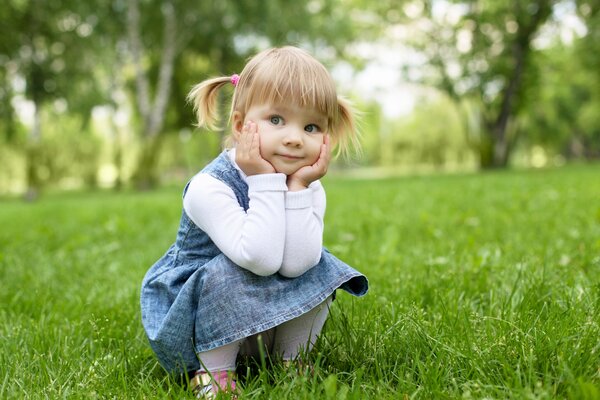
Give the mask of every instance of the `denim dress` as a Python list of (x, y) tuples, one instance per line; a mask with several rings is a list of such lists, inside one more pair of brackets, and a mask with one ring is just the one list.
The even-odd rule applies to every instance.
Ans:
[[(197, 354), (270, 329), (309, 311), (324, 301), (339, 288), (355, 296), (363, 296), (368, 291), (368, 282), (365, 276), (333, 256), (324, 247), (319, 263), (298, 278), (287, 278), (277, 274), (269, 276), (258, 276), (235, 264), (222, 253), (206, 233), (196, 226), (183, 210), (175, 243), (167, 251), (147, 272), (142, 283), (141, 296), (142, 321), (151, 346), (163, 367), (170, 372), (185, 372), (200, 369)], [(248, 187), (225, 151), (201, 171), (223, 182), (233, 190), (241, 207), (247, 210), (249, 205)], [(184, 190), (185, 196), (189, 183)]]

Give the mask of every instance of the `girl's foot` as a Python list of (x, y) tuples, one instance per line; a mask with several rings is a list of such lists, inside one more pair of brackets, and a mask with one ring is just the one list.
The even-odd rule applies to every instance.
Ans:
[(197, 371), (194, 377), (190, 381), (190, 387), (192, 391), (198, 399), (214, 399), (219, 392), (234, 394), (236, 387), (235, 373), (227, 371), (206, 372)]

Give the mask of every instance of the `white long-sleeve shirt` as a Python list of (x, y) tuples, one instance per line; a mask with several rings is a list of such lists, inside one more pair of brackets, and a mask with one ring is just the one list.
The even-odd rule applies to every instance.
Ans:
[(290, 278), (299, 276), (318, 263), (322, 251), (323, 221), (326, 205), (325, 191), (319, 181), (315, 181), (305, 190), (291, 192), (287, 190), (286, 175), (278, 173), (246, 176), (235, 162), (235, 149), (227, 151), (230, 159), (248, 185), (249, 207), (247, 211), (240, 206), (232, 189), (223, 182), (207, 174), (200, 173), (192, 179), (183, 200), (184, 210), (193, 222), (208, 235), (219, 249), (236, 264), (258, 275), (265, 276), (277, 273)]

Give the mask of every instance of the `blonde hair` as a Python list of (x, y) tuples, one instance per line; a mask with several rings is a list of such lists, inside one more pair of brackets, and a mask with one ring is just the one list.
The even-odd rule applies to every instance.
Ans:
[[(358, 151), (360, 149), (359, 138), (355, 117), (355, 112), (350, 102), (337, 95), (334, 81), (325, 67), (307, 52), (295, 47), (287, 46), (280, 48), (272, 48), (261, 52), (250, 59), (240, 74), (233, 95), (230, 116), (230, 121), (235, 111), (245, 115), (252, 105), (285, 103), (314, 109), (327, 117), (327, 133), (331, 135), (332, 143), (343, 154), (348, 154), (351, 148)], [(218, 116), (217, 95), (220, 88), (231, 83), (231, 77), (217, 77), (202, 82), (193, 87), (187, 98), (193, 104), (198, 126), (204, 126), (214, 129)]]

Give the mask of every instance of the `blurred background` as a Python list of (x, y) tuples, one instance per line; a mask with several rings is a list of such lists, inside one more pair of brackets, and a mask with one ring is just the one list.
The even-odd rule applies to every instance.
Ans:
[(21, 195), (34, 200), (42, 191), (96, 188), (124, 188), (147, 189), (176, 182), (181, 184), (219, 153), (226, 126), (230, 89), (222, 97), (223, 129), (210, 133), (193, 127), (194, 117), (185, 98), (192, 85), (212, 76), (240, 72), (247, 58), (266, 47), (292, 44), (309, 50), (331, 70), (341, 93), (352, 99), (362, 113), (363, 155), (336, 161), (331, 173), (373, 177), (401, 174), (468, 171), (516, 167), (546, 167), (600, 159), (600, 0), (429, 0), (362, 0), (260, 1), (238, 0), (6, 0), (0, 8), (0, 195)]

